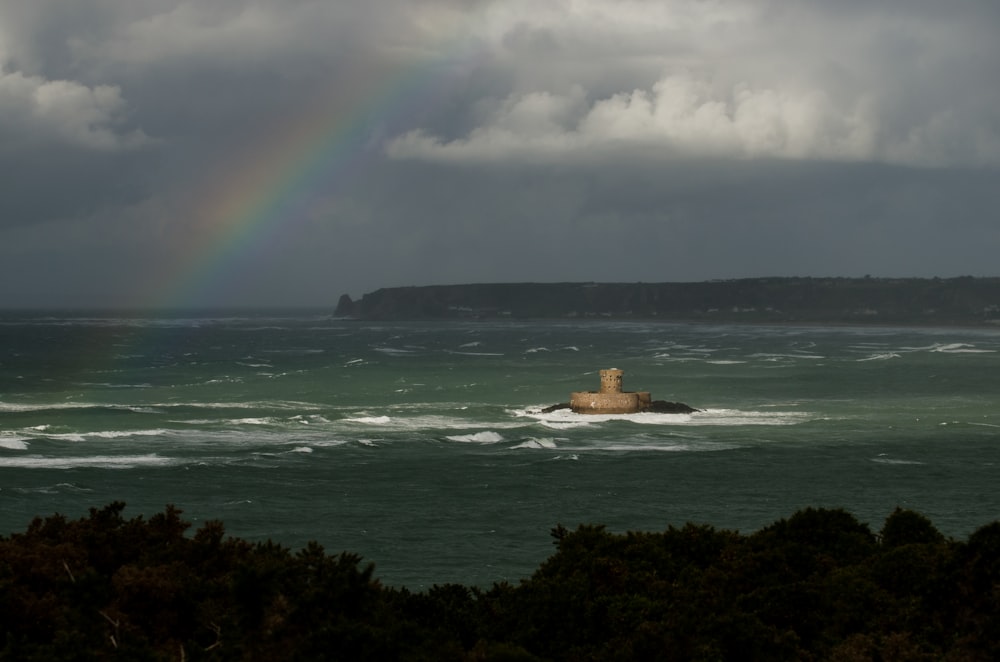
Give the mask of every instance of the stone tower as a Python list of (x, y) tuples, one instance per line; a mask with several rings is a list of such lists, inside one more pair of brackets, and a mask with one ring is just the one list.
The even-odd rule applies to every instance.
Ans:
[(601, 393), (623, 393), (623, 371), (615, 368), (605, 369), (600, 371)]
[(613, 414), (636, 413), (649, 408), (651, 401), (650, 392), (623, 392), (623, 371), (618, 368), (600, 370), (600, 391), (575, 392), (571, 394), (570, 407), (575, 413), (596, 414)]

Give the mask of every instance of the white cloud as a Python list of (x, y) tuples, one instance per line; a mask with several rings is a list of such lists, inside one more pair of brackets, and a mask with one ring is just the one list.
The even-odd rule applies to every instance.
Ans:
[(27, 76), (20, 72), (5, 72), (0, 69), (0, 136), (5, 136), (5, 143), (15, 145), (27, 142), (58, 143), (98, 150), (117, 150), (134, 148), (149, 143), (150, 139), (140, 130), (123, 130), (119, 128), (126, 111), (126, 104), (118, 87), (107, 85), (87, 86), (78, 82), (66, 80), (46, 80), (38, 76)]
[(534, 93), (506, 98), (489, 123), (476, 129), (466, 137), (448, 141), (417, 130), (393, 140), (387, 147), (390, 157), (460, 161), (492, 161), (508, 159), (574, 159), (594, 155), (641, 153), (669, 157), (701, 156), (743, 158), (800, 158), (854, 160), (873, 156), (875, 127), (863, 99), (849, 108), (837, 109), (821, 90), (759, 89), (740, 83), (720, 96), (709, 82), (685, 75), (665, 76), (649, 89), (637, 89), (598, 100), (584, 108), (578, 119), (568, 122), (583, 103), (582, 91), (568, 96)]
[(1000, 63), (1000, 51), (980, 3), (961, 3), (967, 11), (946, 12), (904, 3), (844, 9), (815, 2), (785, 4), (623, 0), (553, 0), (529, 3), (513, 0), (490, 5), (469, 24), (507, 90), (493, 90), (474, 107), (470, 130), (456, 136), (416, 127), (387, 144), (392, 158), (443, 161), (567, 160), (596, 159), (611, 154), (665, 158), (694, 157), (807, 159), (874, 162), (921, 166), (975, 166), (1000, 164), (1000, 88), (982, 84)]

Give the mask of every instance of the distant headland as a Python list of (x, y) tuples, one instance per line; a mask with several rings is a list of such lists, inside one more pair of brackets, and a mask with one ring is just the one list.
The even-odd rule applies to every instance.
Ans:
[(951, 278), (823, 278), (783, 277), (668, 283), (529, 283), (442, 285), (384, 288), (365, 294), (356, 302), (346, 294), (340, 297), (335, 316), (365, 320), (478, 319), (504, 318), (523, 319), (657, 319), (667, 321), (714, 323), (798, 323), (912, 325), (1000, 325), (1000, 278), (976, 278), (970, 276)]

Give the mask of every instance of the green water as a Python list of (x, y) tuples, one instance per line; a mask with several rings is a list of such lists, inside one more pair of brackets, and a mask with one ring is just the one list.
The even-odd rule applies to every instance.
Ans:
[[(236, 314), (214, 317), (91, 317), (37, 313), (0, 317), (0, 533), (23, 530), (33, 516), (60, 512), (74, 518), (116, 499), (128, 502), (127, 515), (151, 514), (174, 502), (194, 524), (221, 518), (230, 534), (256, 540), (270, 538), (295, 548), (315, 538), (330, 550), (362, 553), (384, 582), (420, 589), (442, 581), (482, 584), (525, 577), (553, 550), (548, 531), (557, 524), (603, 523), (613, 530), (657, 530), (691, 521), (748, 532), (807, 506), (844, 506), (876, 529), (897, 504), (923, 512), (947, 535), (963, 536), (1000, 515), (998, 474), (1000, 333), (991, 330), (706, 326), (635, 322), (496, 322), (366, 324), (311, 314)], [(704, 411), (689, 415), (580, 416), (567, 412), (540, 413), (540, 407), (568, 400), (569, 391), (597, 388), (599, 368), (624, 368), (626, 390), (650, 390), (656, 399), (683, 401)]]

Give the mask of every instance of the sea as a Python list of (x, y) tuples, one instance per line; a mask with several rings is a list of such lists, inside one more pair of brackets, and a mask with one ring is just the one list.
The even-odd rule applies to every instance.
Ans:
[[(373, 322), (335, 319), (326, 311), (282, 311), (109, 314), (32, 311), (0, 313), (0, 536), (24, 531), (34, 517), (59, 513), (74, 519), (114, 501), (126, 502), (125, 517), (152, 516), (173, 503), (195, 530), (209, 520), (222, 520), (228, 534), (252, 541), (272, 540), (295, 550), (315, 539), (330, 553), (358, 553), (383, 584), (421, 591), (446, 582), (486, 587), (527, 578), (554, 550), (551, 529), (601, 523), (610, 531), (660, 531), (692, 522), (748, 534), (807, 507), (845, 508), (877, 532), (896, 506), (919, 511), (945, 534), (960, 539), (1000, 515), (1000, 329), (776, 326), (614, 320)], [(588, 415), (542, 409), (568, 400), (572, 391), (599, 389), (599, 369), (622, 368), (625, 390), (651, 391), (653, 399), (683, 402), (700, 410), (689, 414)]]

